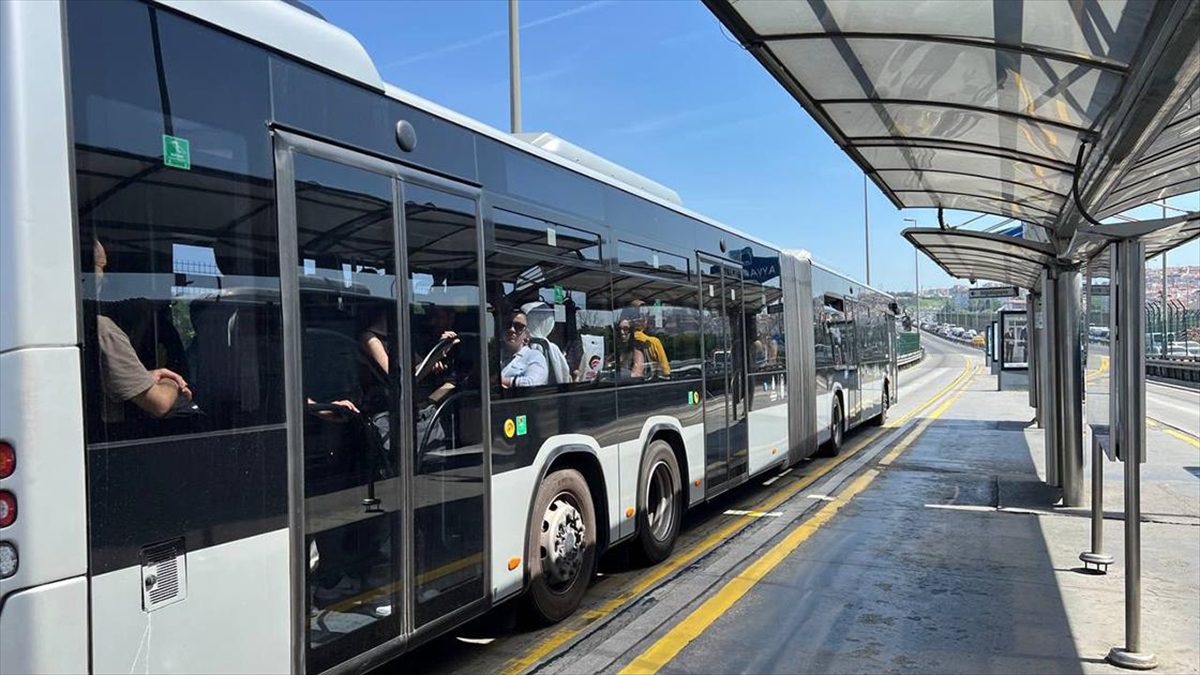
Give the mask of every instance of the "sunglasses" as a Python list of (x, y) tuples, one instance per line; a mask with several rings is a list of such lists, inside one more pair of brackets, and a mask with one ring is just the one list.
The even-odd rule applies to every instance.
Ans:
[(518, 321), (512, 321), (506, 326), (506, 330), (519, 334), (525, 331), (527, 327), (527, 325)]

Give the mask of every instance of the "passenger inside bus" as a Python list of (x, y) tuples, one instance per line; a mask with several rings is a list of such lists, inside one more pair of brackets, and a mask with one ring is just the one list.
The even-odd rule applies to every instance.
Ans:
[[(148, 369), (144, 366), (127, 333), (110, 317), (98, 312), (96, 318), (96, 342), (99, 353), (99, 371), (104, 397), (102, 416), (105, 422), (124, 422), (124, 404), (130, 403), (154, 418), (163, 418), (176, 411), (194, 409), (193, 394), (188, 384), (180, 374), (167, 368)], [(103, 287), (105, 270), (108, 266), (107, 251), (99, 239), (94, 239), (92, 248), (94, 277), (97, 297)]]
[[(542, 353), (548, 365), (548, 384), (565, 384), (572, 382), (572, 376), (569, 370), (567, 357), (562, 348), (551, 339), (556, 326), (554, 309), (541, 300), (524, 304), (522, 309), (528, 320), (529, 346)], [(572, 326), (571, 317), (567, 317), (563, 332)], [(566, 310), (563, 316), (567, 316)]]
[(645, 350), (651, 366), (651, 375), (655, 377), (669, 377), (671, 372), (670, 361), (660, 339), (647, 333), (647, 309), (643, 300), (638, 299), (631, 302), (631, 307), (633, 311), (633, 337)]
[(636, 340), (630, 319), (621, 319), (617, 326), (617, 365), (618, 377), (622, 380), (638, 380), (645, 378), (645, 367), (646, 359), (641, 344)]
[(501, 342), (504, 353), (501, 360), (501, 386), (505, 389), (546, 385), (548, 381), (548, 369), (545, 357), (539, 351), (529, 347), (528, 318), (524, 312), (518, 310), (511, 313), (508, 321), (504, 327), (504, 336)]

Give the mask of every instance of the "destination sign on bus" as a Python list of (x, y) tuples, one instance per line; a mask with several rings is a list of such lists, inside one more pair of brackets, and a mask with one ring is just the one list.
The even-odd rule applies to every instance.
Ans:
[(973, 288), (969, 289), (969, 298), (974, 299), (1018, 297), (1019, 293), (1018, 288), (1014, 286), (992, 286), (988, 287)]

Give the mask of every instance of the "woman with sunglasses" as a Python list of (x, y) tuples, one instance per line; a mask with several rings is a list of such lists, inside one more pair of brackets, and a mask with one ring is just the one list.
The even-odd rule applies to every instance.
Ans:
[(548, 369), (544, 354), (528, 346), (528, 319), (522, 311), (513, 311), (505, 327), (501, 342), (503, 353), (501, 361), (501, 387), (508, 388), (539, 386), (548, 384)]

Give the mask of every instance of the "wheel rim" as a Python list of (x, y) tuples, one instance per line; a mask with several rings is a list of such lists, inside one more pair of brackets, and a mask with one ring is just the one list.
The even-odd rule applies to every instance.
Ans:
[(651, 469), (647, 489), (646, 503), (648, 528), (651, 535), (656, 541), (665, 541), (669, 536), (674, 524), (675, 514), (675, 498), (676, 488), (674, 476), (668, 464), (662, 460), (658, 460)]
[(542, 571), (550, 588), (560, 592), (570, 587), (579, 575), (584, 561), (586, 528), (576, 498), (568, 492), (562, 492), (552, 499), (543, 515), (539, 540)]

